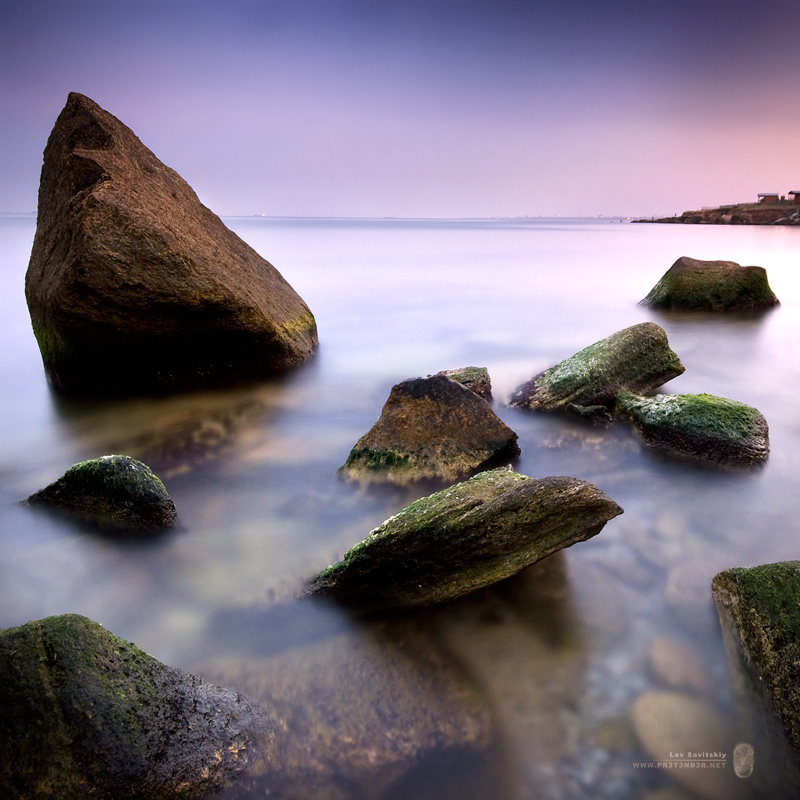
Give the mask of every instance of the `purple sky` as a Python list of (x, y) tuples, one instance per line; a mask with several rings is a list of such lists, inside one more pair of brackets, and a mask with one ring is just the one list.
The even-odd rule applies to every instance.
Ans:
[(755, 199), (757, 192), (800, 190), (800, 52), (800, 3), (795, 0), (552, 0), (548, 3), (501, 0), (137, 0), (21, 0), (0, 5), (0, 211), (34, 210), (43, 146), (69, 91), (85, 93), (128, 125), (159, 158), (180, 173), (218, 214), (385, 216), (629, 215), (670, 214), (702, 206)]

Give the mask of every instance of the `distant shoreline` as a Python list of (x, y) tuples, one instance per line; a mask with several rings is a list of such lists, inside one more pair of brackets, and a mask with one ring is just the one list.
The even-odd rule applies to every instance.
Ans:
[(778, 225), (795, 226), (800, 225), (800, 206), (789, 202), (773, 203), (735, 204), (722, 206), (715, 208), (686, 211), (677, 216), (658, 218), (644, 218), (630, 220), (634, 223), (704, 224), (749, 225)]

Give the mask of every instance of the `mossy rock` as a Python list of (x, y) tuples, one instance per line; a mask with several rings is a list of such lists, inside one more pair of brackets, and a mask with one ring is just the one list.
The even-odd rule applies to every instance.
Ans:
[(639, 397), (623, 391), (617, 396), (616, 411), (631, 422), (649, 446), (703, 461), (735, 466), (748, 466), (764, 462), (769, 456), (769, 431), (767, 422), (758, 410), (746, 404), (708, 394), (659, 395), (652, 397)]
[(492, 390), (491, 379), (487, 368), (481, 367), (470, 366), (462, 368), (442, 371), (436, 374), (446, 376), (460, 383), (488, 402), (492, 401)]
[(367, 482), (390, 481), (401, 483), (429, 479), (454, 480), (518, 456), (517, 434), (498, 418), (487, 402), (461, 383), (442, 374), (402, 381), (393, 387), (377, 422), (355, 445), (339, 472), (343, 476)]
[(559, 550), (598, 534), (608, 520), (622, 513), (622, 509), (594, 485), (569, 477), (530, 478), (504, 468), (485, 472), (416, 501), (378, 527), (345, 554), (343, 559), (317, 575), (307, 587), (310, 594), (326, 596), (357, 609), (372, 610), (428, 606), (456, 598), (505, 578)]
[(0, 631), (0, 796), (12, 800), (40, 797), (65, 798), (91, 797), (100, 800), (186, 800), (203, 797), (231, 782), (245, 767), (250, 757), (269, 758), (275, 742), (275, 725), (269, 714), (233, 691), (221, 688), (163, 664), (91, 620), (77, 615), (62, 615)]
[(655, 323), (647, 322), (629, 327), (593, 344), (536, 376), (516, 389), (509, 401), (510, 406), (535, 410), (580, 410), (580, 407), (612, 406), (618, 391), (626, 390), (639, 394), (645, 394), (683, 373), (685, 369), (677, 355), (670, 349), (665, 331)]
[(133, 534), (160, 531), (177, 523), (177, 510), (162, 481), (143, 463), (124, 455), (108, 455), (75, 464), (57, 481), (27, 498), (29, 504), (53, 508), (106, 530)]
[(779, 301), (770, 288), (766, 270), (759, 266), (743, 266), (731, 261), (704, 261), (684, 256), (676, 261), (640, 303), (654, 308), (676, 310), (724, 311), (765, 309), (777, 305)]
[(783, 729), (796, 759), (800, 759), (800, 561), (789, 561), (744, 568), (730, 568), (716, 575), (712, 582), (712, 592), (726, 634), (731, 634), (747, 668), (753, 672), (753, 684), (764, 689), (772, 709)]

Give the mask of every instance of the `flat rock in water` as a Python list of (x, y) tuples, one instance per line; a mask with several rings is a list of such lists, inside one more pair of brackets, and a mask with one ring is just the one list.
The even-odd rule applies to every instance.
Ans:
[(647, 322), (629, 327), (593, 344), (536, 376), (516, 389), (510, 398), (509, 405), (534, 410), (568, 410), (580, 412), (581, 407), (611, 406), (618, 392), (624, 390), (639, 394), (645, 394), (683, 373), (685, 369), (677, 355), (669, 348), (666, 332), (655, 323)]
[(26, 298), (49, 382), (58, 390), (70, 393), (151, 391), (264, 377), (304, 361), (317, 347), (316, 323), (309, 309), (280, 273), (221, 222), (178, 174), (160, 162), (124, 124), (84, 95), (71, 92), (46, 145), (40, 183), (37, 228), (26, 278)]
[(236, 692), (206, 683), (196, 676), (165, 666), (130, 643), (106, 631), (98, 624), (78, 615), (62, 615), (0, 631), (0, 706), (3, 710), (0, 726), (0, 796), (13, 800), (35, 797), (73, 798), (90, 797), (124, 800), (191, 800), (201, 798), (232, 782), (246, 768), (249, 759), (272, 759), (277, 727), (270, 714)]
[(778, 305), (779, 301), (770, 288), (766, 271), (762, 266), (743, 266), (731, 261), (705, 261), (683, 256), (676, 261), (641, 302), (641, 304), (661, 309), (680, 310), (726, 311), (763, 309)]
[(622, 392), (617, 396), (616, 411), (632, 422), (635, 428), (649, 446), (698, 460), (732, 466), (751, 466), (765, 461), (769, 454), (769, 429), (766, 420), (758, 410), (743, 403), (707, 394), (658, 395), (653, 397), (639, 397), (627, 392)]
[(366, 481), (384, 481), (407, 482), (426, 479), (455, 480), (503, 460), (518, 456), (517, 434), (500, 420), (486, 401), (459, 382), (439, 373), (430, 377), (407, 380), (394, 386), (377, 422), (354, 446), (340, 472), (344, 476)]
[(712, 593), (725, 630), (731, 626), (738, 646), (745, 656), (744, 661), (754, 671), (765, 691), (774, 712), (781, 724), (796, 758), (800, 760), (800, 561), (790, 561), (747, 568), (730, 568), (716, 575), (712, 582)]
[(177, 523), (177, 510), (161, 480), (143, 463), (124, 455), (108, 455), (76, 464), (55, 482), (30, 496), (27, 500), (30, 505), (51, 507), (105, 529), (127, 533), (147, 533), (165, 529)]
[(598, 534), (608, 520), (622, 513), (622, 509), (594, 485), (569, 477), (532, 478), (504, 469), (488, 471), (416, 501), (383, 523), (347, 553), (341, 561), (318, 574), (309, 584), (308, 593), (325, 596), (358, 610), (380, 610), (431, 605), (450, 600), (503, 579), (561, 549)]

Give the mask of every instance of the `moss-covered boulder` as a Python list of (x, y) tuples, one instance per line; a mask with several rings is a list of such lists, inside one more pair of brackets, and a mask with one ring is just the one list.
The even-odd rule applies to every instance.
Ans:
[(385, 481), (404, 482), (428, 479), (455, 480), (505, 459), (511, 459), (518, 455), (517, 434), (498, 418), (487, 402), (461, 383), (440, 374), (404, 381), (394, 386), (377, 422), (354, 446), (339, 473), (344, 476), (365, 481)]
[(46, 373), (55, 390), (71, 393), (119, 393), (158, 391), (264, 377), (302, 362), (316, 350), (317, 326), (308, 307), (274, 266), (261, 257), (200, 202), (193, 190), (178, 174), (164, 164), (120, 121), (82, 94), (71, 93), (48, 138), (41, 175), (36, 233), (26, 277), (26, 298)]
[(177, 523), (177, 510), (162, 481), (143, 463), (124, 455), (108, 455), (81, 462), (73, 466), (57, 481), (30, 496), (26, 501), (31, 505), (48, 507), (85, 521), (102, 529), (133, 534), (160, 531)]
[(800, 561), (790, 561), (745, 568), (730, 568), (716, 575), (712, 582), (712, 593), (717, 609), (728, 658), (733, 692), (738, 714), (738, 726), (745, 734), (745, 740), (755, 745), (755, 766), (751, 780), (759, 797), (800, 797)]
[(641, 397), (622, 391), (617, 398), (616, 409), (619, 414), (632, 422), (635, 428), (649, 446), (703, 461), (736, 466), (748, 466), (764, 462), (769, 456), (769, 429), (766, 420), (758, 410), (743, 403), (707, 394), (682, 394)]
[(491, 379), (487, 368), (481, 367), (470, 366), (462, 368), (449, 370), (445, 370), (437, 374), (446, 376), (460, 383), (488, 402), (492, 402), (492, 390)]
[[(508, 402), (511, 406), (535, 410), (567, 410), (580, 412), (585, 407), (600, 406), (611, 407), (619, 390), (626, 390), (639, 394), (645, 394), (683, 373), (685, 369), (677, 355), (670, 349), (665, 331), (655, 323), (647, 322), (629, 327), (593, 344), (536, 376), (516, 389)], [(586, 415), (597, 417), (596, 411)]]
[(705, 261), (683, 256), (676, 261), (640, 303), (658, 309), (718, 311), (751, 310), (765, 309), (777, 305), (779, 301), (770, 288), (766, 270), (758, 266), (743, 266), (731, 261)]
[(276, 727), (270, 715), (236, 692), (206, 683), (197, 677), (166, 666), (91, 620), (77, 615), (63, 615), (0, 631), (0, 795), (8, 800), (46, 797), (109, 800), (186, 800), (203, 797), (232, 781), (253, 758), (270, 759), (276, 738)]
[(610, 519), (622, 513), (622, 509), (594, 485), (569, 477), (530, 478), (504, 468), (480, 473), (470, 479), (420, 499), (380, 525), (344, 555), (343, 559), (317, 575), (309, 584), (308, 593), (329, 597), (354, 608), (370, 610), (427, 606), (456, 598), (510, 576), (559, 550), (596, 535)]

